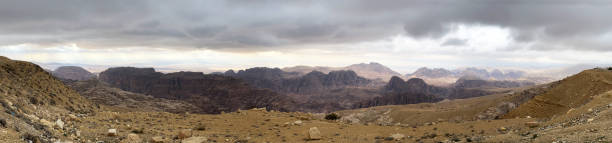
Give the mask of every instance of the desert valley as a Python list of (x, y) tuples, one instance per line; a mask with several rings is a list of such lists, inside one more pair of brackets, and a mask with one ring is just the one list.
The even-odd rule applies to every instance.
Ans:
[[(496, 74), (481, 70), (482, 75), (468, 74), (470, 69), (450, 75), (433, 74), (438, 72), (413, 73), (403, 76), (377, 63), (359, 64), (360, 68), (343, 68), (325, 73), (314, 69), (293, 70), (259, 67), (221, 73), (185, 72), (165, 73), (157, 72), (152, 68), (116, 67), (94, 74), (80, 67), (61, 67), (54, 70), (46, 70), (30, 62), (17, 61), (2, 57), (0, 64), (2, 68), (1, 109), (0, 117), (3, 142), (326, 142), (585, 142), (609, 141), (612, 119), (612, 70), (605, 68), (588, 69), (560, 80), (547, 83), (538, 83), (503, 73), (499, 74), (506, 79), (494, 79)], [(455, 82), (443, 86), (431, 85), (423, 79), (434, 78), (451, 78), (462, 73), (467, 73)], [(372, 73), (362, 77), (359, 73)], [(384, 80), (378, 77), (391, 77)]]
[(317, 0), (83, 0), (0, 0), (0, 143), (472, 143), (612, 143), (612, 0)]

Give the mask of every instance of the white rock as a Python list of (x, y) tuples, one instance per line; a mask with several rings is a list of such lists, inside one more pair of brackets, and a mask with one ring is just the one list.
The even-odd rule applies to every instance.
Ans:
[(322, 138), (321, 133), (317, 127), (311, 127), (308, 132), (308, 139), (313, 140), (320, 140)]
[(107, 135), (110, 136), (117, 136), (117, 129), (109, 129)]
[(187, 138), (181, 141), (181, 143), (204, 143), (208, 141), (209, 140), (205, 137), (189, 137), (191, 138)]
[(57, 119), (59, 120), (56, 120), (55, 124), (59, 129), (63, 129), (64, 127), (64, 123), (61, 119)]
[(587, 122), (591, 122), (594, 121), (594, 118), (591, 118), (587, 119)]
[(396, 134), (392, 134), (391, 136), (394, 140), (398, 141), (404, 138), (405, 136), (405, 135), (397, 133)]
[(293, 123), (296, 125), (302, 125), (303, 122), (300, 120), (298, 120)]

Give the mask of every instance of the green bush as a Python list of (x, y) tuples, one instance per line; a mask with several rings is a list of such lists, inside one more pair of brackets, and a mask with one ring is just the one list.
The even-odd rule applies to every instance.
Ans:
[(340, 119), (340, 116), (334, 113), (329, 113), (331, 114), (327, 114), (325, 117), (326, 120), (335, 120)]

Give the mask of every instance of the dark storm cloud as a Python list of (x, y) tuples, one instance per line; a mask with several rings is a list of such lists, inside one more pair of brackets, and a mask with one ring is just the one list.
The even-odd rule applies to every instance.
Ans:
[(365, 0), (341, 0), (337, 1), (317, 0), (276, 1), (270, 0), (259, 1), (219, 0), (154, 1), (150, 0), (115, 0), (93, 1), (71, 0), (38, 1), (30, 0), (10, 0), (0, 2), (0, 44), (39, 43), (51, 43), (72, 42), (91, 47), (154, 46), (167, 47), (225, 48), (251, 49), (270, 48), (307, 44), (345, 43), (379, 39), (394, 35), (401, 34), (417, 38), (437, 38), (452, 30), (449, 26), (455, 24), (493, 25), (512, 30), (514, 39), (520, 42), (534, 42), (544, 46), (529, 47), (534, 50), (579, 49), (590, 50), (612, 50), (610, 39), (605, 39), (604, 35), (612, 33), (612, 2), (605, 0), (596, 1), (552, 0)]

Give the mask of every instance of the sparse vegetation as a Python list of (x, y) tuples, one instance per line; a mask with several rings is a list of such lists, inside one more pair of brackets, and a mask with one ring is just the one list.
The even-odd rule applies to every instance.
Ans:
[(203, 124), (198, 124), (194, 129), (200, 131), (202, 131), (206, 130), (206, 126), (202, 125)]
[(5, 119), (0, 119), (0, 126), (5, 127), (6, 127), (7, 122), (6, 121)]
[(608, 67), (608, 70), (612, 70), (612, 67)]
[(141, 129), (135, 129), (131, 131), (132, 133), (139, 134), (143, 134), (144, 132), (144, 128), (139, 128)]
[(327, 114), (325, 117), (326, 120), (336, 120), (340, 119), (340, 116), (338, 114), (334, 113), (329, 113), (331, 114)]

